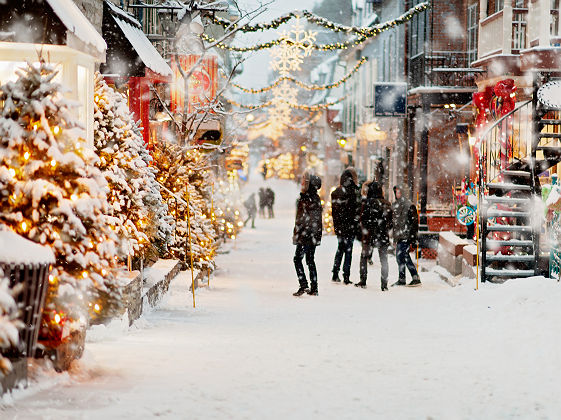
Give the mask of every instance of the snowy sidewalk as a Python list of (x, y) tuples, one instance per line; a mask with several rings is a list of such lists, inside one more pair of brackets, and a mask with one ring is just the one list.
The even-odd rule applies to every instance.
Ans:
[[(0, 418), (113, 419), (140, 419), (156, 417), (174, 419), (372, 419), (417, 419), (560, 418), (561, 412), (559, 369), (561, 365), (561, 284), (545, 279), (514, 280), (502, 285), (485, 285), (476, 293), (471, 282), (452, 289), (435, 275), (424, 273), (421, 288), (390, 288), (389, 292), (380, 292), (377, 256), (370, 268), (367, 290), (330, 282), (330, 270), (336, 246), (335, 237), (325, 237), (316, 255), (319, 273), (319, 296), (295, 298), (290, 294), (298, 287), (292, 262), (294, 247), (291, 240), (297, 186), (286, 181), (268, 181), (277, 194), (276, 220), (256, 219), (256, 229), (245, 229), (227, 254), (220, 255), (210, 289), (197, 289), (197, 309), (192, 308), (189, 273), (181, 273), (171, 284), (169, 293), (160, 307), (142, 317), (132, 329), (117, 324), (90, 333), (85, 356), (68, 375), (45, 374), (29, 389), (5, 398)], [(357, 282), (360, 247), (356, 243), (351, 278)], [(395, 258), (390, 258), (390, 281), (396, 277)], [(246, 195), (257, 190), (257, 183), (246, 190)]]

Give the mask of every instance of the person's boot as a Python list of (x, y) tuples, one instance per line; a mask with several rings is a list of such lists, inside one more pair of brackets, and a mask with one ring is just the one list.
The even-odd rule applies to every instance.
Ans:
[(406, 284), (406, 283), (405, 279), (399, 279), (399, 280), (391, 285), (392, 287), (397, 286), (405, 286)]
[(337, 274), (334, 270), (332, 280), (334, 282), (341, 282), (340, 278), (339, 277), (338, 272)]
[(310, 289), (307, 291), (308, 295), (318, 296), (318, 289), (317, 282), (312, 282), (311, 285)]
[(309, 292), (308, 288), (306, 287), (301, 286), (294, 294), (293, 292), (293, 296), (300, 296), (307, 292)]
[(365, 280), (362, 280), (354, 285), (357, 287), (366, 288), (366, 282)]
[(381, 283), (381, 291), (387, 291), (388, 289), (387, 284), (387, 280), (382, 280)]
[(342, 282), (346, 285), (352, 284), (352, 282), (351, 282), (349, 277), (348, 276), (344, 276), (344, 281)]
[(420, 286), (421, 284), (421, 283), (420, 279), (418, 275), (414, 275), (416, 276), (413, 276), (412, 281), (407, 285), (410, 286)]

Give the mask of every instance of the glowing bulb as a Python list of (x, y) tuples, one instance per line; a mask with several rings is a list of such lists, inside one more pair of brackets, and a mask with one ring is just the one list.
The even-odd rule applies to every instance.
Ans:
[(23, 232), (26, 232), (27, 231), (27, 227), (28, 227), (26, 222), (24, 220), (21, 224), (21, 229), (22, 227)]
[(55, 323), (59, 324), (61, 322), (61, 318), (59, 314), (56, 314), (54, 318)]
[(24, 160), (28, 161), (27, 160), (29, 159), (30, 155), (30, 153), (26, 151), (24, 154)]
[(11, 168), (9, 169), (9, 173), (11, 177), (15, 177), (16, 173), (15, 169)]
[(82, 277), (85, 278), (88, 276), (88, 272), (87, 271), (83, 271), (82, 273)]
[(53, 168), (55, 167), (57, 163), (55, 159), (52, 159), (50, 163)]
[(55, 280), (55, 278), (52, 274), (50, 275), (49, 276), (49, 283), (54, 284)]
[(107, 273), (108, 272), (104, 269), (101, 270), (102, 275), (106, 275)]
[(72, 194), (70, 198), (71, 198), (72, 201), (76, 201), (78, 198), (78, 197), (76, 194)]
[(56, 135), (58, 135), (61, 131), (60, 127), (59, 126), (55, 126), (53, 129), (53, 133)]
[(100, 305), (96, 303), (94, 306), (94, 311), (98, 313), (99, 313), (101, 309)]

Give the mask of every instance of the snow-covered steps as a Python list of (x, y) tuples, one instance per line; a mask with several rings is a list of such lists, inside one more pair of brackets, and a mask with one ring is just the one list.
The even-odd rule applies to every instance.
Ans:
[(535, 275), (534, 270), (527, 270), (505, 269), (498, 269), (486, 268), (486, 275), (492, 277), (494, 276), (499, 277), (510, 277), (514, 278), (523, 277), (530, 277)]
[(530, 173), (526, 171), (518, 170), (506, 170), (502, 172), (503, 175), (509, 177), (517, 177), (529, 179), (530, 177)]
[(487, 227), (487, 230), (491, 232), (493, 231), (500, 232), (532, 232), (532, 227), (530, 226), (516, 225), (492, 225)]
[(487, 216), (490, 218), (495, 217), (511, 217), (513, 218), (518, 217), (516, 218), (523, 217), (529, 217), (531, 213), (527, 212), (512, 211), (506, 210), (498, 210), (492, 209), (487, 212)]
[(513, 239), (509, 240), (487, 240), (488, 249), (489, 249), (497, 248), (502, 246), (523, 247), (532, 247), (533, 245), (533, 241), (529, 240), (524, 240)]
[(503, 261), (512, 262), (530, 262), (534, 261), (534, 255), (487, 255), (486, 260), (489, 261), (500, 261), (505, 262)]
[(493, 196), (486, 196), (485, 199), (484, 203), (486, 202), (491, 203), (512, 204), (512, 205), (517, 204), (527, 204), (531, 202), (532, 201), (528, 198), (516, 198), (501, 196), (503, 197)]
[(512, 190), (527, 191), (531, 191), (531, 186), (529, 185), (525, 185), (510, 183), (489, 183), (487, 185), (489, 189), (490, 190), (494, 189), (505, 190)]

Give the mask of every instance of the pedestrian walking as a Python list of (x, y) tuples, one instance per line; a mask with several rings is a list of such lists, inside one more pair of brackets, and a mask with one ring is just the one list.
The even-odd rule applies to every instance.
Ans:
[[(295, 223), (293, 234), (293, 242), (296, 246), (295, 254), (293, 259), (299, 283), (299, 289), (292, 295), (299, 296), (307, 292), (310, 295), (318, 295), (317, 272), (315, 262), (315, 253), (316, 247), (321, 243), (322, 229), (322, 206), (318, 191), (321, 187), (321, 179), (316, 176), (305, 172), (302, 179), (300, 196), (297, 202), (297, 207)], [(308, 289), (308, 285), (302, 261), (305, 256), (308, 267), (310, 280), (310, 289)]]
[(417, 270), (409, 254), (409, 247), (417, 245), (418, 223), (418, 219), (417, 210), (414, 204), (408, 199), (405, 196), (403, 187), (399, 186), (394, 186), (394, 190), (395, 200), (392, 206), (394, 221), (394, 229), (393, 236), (396, 247), (396, 255), (399, 271), (399, 279), (392, 286), (406, 285), (406, 266), (412, 276), (412, 280), (408, 286), (419, 286), (421, 283)]
[(265, 218), (266, 196), (265, 190), (262, 186), (258, 191), (259, 209), (259, 213), (260, 217)]
[(248, 215), (246, 220), (244, 222), (244, 227), (251, 218), (252, 224), (251, 228), (255, 228), (255, 223), (254, 225), (257, 208), (255, 201), (255, 193), (252, 193), (244, 203), (244, 205), (246, 209)]
[(350, 275), (353, 245), (355, 239), (360, 232), (359, 218), (360, 206), (360, 198), (357, 174), (354, 168), (351, 167), (344, 170), (340, 178), (340, 185), (331, 193), (332, 211), (332, 216), (335, 233), (338, 241), (338, 245), (334, 260), (332, 271), (333, 275), (331, 279), (335, 282), (340, 282), (339, 273), (342, 260), (343, 262), (343, 280), (344, 284), (351, 284)]
[[(361, 187), (361, 206), (360, 208), (362, 208), (362, 203), (363, 205), (366, 200), (368, 191), (368, 188), (372, 181), (364, 181)], [(368, 263), (369, 265), (373, 265), (372, 254), (372, 251), (369, 256), (368, 259)], [(362, 236), (362, 232), (357, 236), (360, 241), (361, 241)], [(374, 248), (371, 248), (371, 252), (373, 249)], [(360, 213), (360, 209), (359, 210), (359, 215)]]
[(268, 218), (274, 218), (274, 214), (273, 207), (275, 200), (275, 194), (273, 190), (269, 187), (265, 190), (265, 197), (266, 207), (268, 211)]
[(389, 232), (393, 227), (393, 219), (391, 203), (384, 199), (382, 185), (377, 182), (371, 182), (368, 188), (367, 196), (362, 205), (360, 213), (360, 222), (362, 230), (362, 248), (360, 264), (360, 282), (355, 286), (365, 288), (367, 279), (367, 267), (369, 258), (371, 258), (373, 252), (373, 248), (377, 248), (381, 266), (381, 291), (388, 290), (387, 286), (388, 274), (388, 263), (387, 259), (388, 247), (390, 243), (389, 236)]

